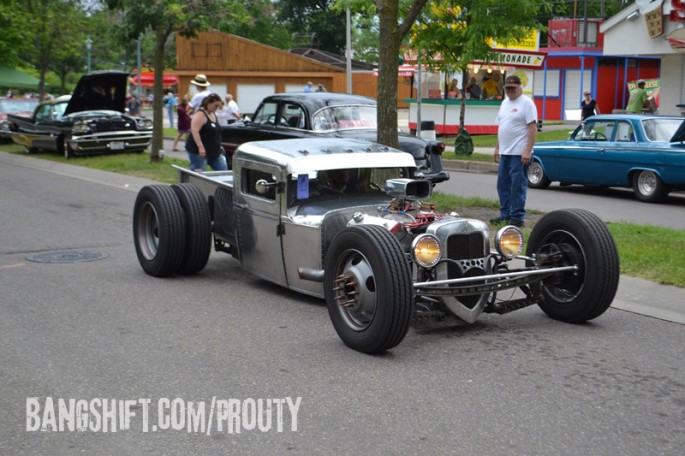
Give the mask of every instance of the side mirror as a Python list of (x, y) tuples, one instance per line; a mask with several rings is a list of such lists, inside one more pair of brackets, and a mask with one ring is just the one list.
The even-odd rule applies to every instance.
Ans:
[(255, 186), (255, 190), (258, 194), (262, 195), (267, 194), (270, 190), (271, 188), (275, 188), (278, 186), (278, 182), (268, 182), (268, 181), (264, 179), (260, 179), (256, 182)]

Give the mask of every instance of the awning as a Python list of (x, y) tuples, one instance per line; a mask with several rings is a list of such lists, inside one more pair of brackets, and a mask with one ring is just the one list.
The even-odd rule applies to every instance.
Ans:
[[(418, 65), (404, 64), (398, 66), (398, 77), (409, 77), (414, 76), (418, 69)], [(378, 76), (378, 70), (374, 70), (374, 76)], [(426, 72), (426, 67), (422, 65), (422, 71)]]
[[(144, 72), (140, 74), (140, 85), (144, 87), (152, 87), (154, 84), (154, 73), (150, 72)], [(163, 75), (163, 86), (167, 87), (178, 84), (178, 77), (173, 75)], [(139, 75), (135, 75), (130, 78), (131, 85), (138, 85)]]
[(4, 67), (0, 67), (0, 86), (3, 87), (19, 89), (38, 90), (39, 88), (39, 79), (21, 71)]

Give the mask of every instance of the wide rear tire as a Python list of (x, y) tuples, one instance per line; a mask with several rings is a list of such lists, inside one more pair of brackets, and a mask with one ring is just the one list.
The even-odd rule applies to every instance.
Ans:
[(186, 239), (186, 227), (185, 216), (180, 201), (170, 186), (166, 185), (150, 185), (142, 188), (138, 194), (134, 207), (133, 222), (133, 235), (136, 252), (140, 265), (147, 274), (157, 277), (166, 277), (180, 270), (184, 255)]
[(545, 299), (539, 305), (544, 312), (554, 319), (572, 323), (578, 323), (593, 319), (604, 313), (612, 303), (618, 287), (620, 273), (619, 258), (614, 240), (606, 225), (595, 215), (589, 211), (578, 209), (569, 209), (549, 212), (536, 223), (530, 237), (527, 250), (527, 256), (543, 253), (560, 255), (563, 259), (558, 266), (578, 265), (578, 272), (563, 272), (545, 279), (539, 284), (533, 285), (534, 291), (541, 291)]
[(171, 185), (177, 196), (185, 214), (186, 228), (185, 253), (178, 273), (183, 274), (194, 274), (202, 270), (206, 265), (210, 256), (212, 232), (211, 225), (211, 219), (208, 206), (203, 193), (196, 185), (185, 183)]
[(370, 354), (385, 351), (400, 343), (408, 331), (413, 308), (413, 298), (410, 266), (397, 239), (383, 227), (372, 225), (360, 225), (344, 229), (332, 242), (326, 254), (325, 264), (324, 289), (329, 314), (335, 330), (346, 345), (355, 350)]

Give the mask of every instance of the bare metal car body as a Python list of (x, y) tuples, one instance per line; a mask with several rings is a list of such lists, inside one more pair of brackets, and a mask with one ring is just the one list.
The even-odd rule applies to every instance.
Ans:
[[(207, 264), (212, 237), (215, 250), (227, 252), (239, 260), (246, 271), (293, 290), (326, 299), (332, 322), (343, 342), (357, 350), (371, 354), (391, 348), (401, 342), (413, 318), (452, 315), (472, 323), (484, 312), (504, 313), (537, 303), (551, 317), (575, 323), (600, 316), (610, 305), (619, 282), (618, 255), (608, 228), (595, 216), (583, 210), (558, 210), (543, 217), (532, 231), (527, 254), (522, 254), (523, 234), (512, 225), (499, 230), (493, 241), (497, 250), (492, 250), (489, 226), (482, 221), (436, 212), (422, 200), (430, 196), (432, 183), (414, 176), (415, 163), (412, 155), (369, 142), (355, 140), (303, 139), (245, 143), (234, 154), (234, 171), (198, 173), (179, 168), (181, 184), (148, 186), (140, 191), (134, 208), (133, 231), (137, 256), (144, 271), (153, 276), (197, 273)], [(500, 291), (519, 288), (523, 297), (503, 300), (496, 296)], [(334, 183), (342, 173), (345, 185), (335, 189)]]

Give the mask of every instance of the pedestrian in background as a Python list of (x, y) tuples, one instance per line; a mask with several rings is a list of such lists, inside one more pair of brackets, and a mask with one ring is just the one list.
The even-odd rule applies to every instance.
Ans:
[(178, 105), (177, 109), (177, 113), (178, 123), (177, 122), (178, 133), (174, 141), (173, 146), (173, 151), (178, 151), (177, 147), (179, 140), (183, 139), (187, 139), (191, 126), (191, 118), (188, 112), (188, 98), (184, 97)]
[(507, 97), (502, 103), (496, 119), (498, 126), (498, 135), (494, 153), (494, 161), (499, 163), (497, 183), (497, 188), (500, 204), (500, 217), (489, 220), (493, 224), (508, 224), (520, 227), (524, 226), (526, 197), (527, 193), (527, 174), (537, 133), (537, 110), (533, 101), (524, 94), (519, 76), (512, 75), (507, 77), (504, 86)]
[(224, 108), (227, 116), (227, 123), (231, 124), (239, 120), (240, 120), (241, 116), (239, 107), (234, 98), (232, 94), (227, 94), (225, 98), (226, 103)]
[(221, 96), (215, 93), (211, 93), (204, 98), (198, 111), (192, 116), (190, 134), (186, 142), (186, 150), (189, 156), (191, 170), (198, 172), (203, 172), (208, 164), (214, 171), (227, 170), (227, 162), (221, 144), (221, 129), (216, 114), (222, 103)]
[(638, 80), (636, 88), (631, 91), (628, 103), (627, 102), (626, 111), (628, 113), (635, 113), (637, 114), (642, 113), (643, 109), (649, 108), (649, 97), (645, 89), (645, 80)]
[(169, 117), (170, 128), (174, 128), (174, 111), (177, 104), (177, 99), (173, 91), (168, 90), (163, 100)]
[(128, 113), (130, 115), (136, 117), (140, 116), (141, 105), (139, 100), (137, 99), (135, 95), (131, 94), (127, 103)]
[(308, 82), (305, 87), (304, 90), (305, 93), (309, 93), (312, 92), (312, 88), (313, 84), (312, 82)]
[(592, 98), (590, 90), (584, 90), (584, 98), (581, 103), (581, 122), (590, 117), (594, 115), (599, 115), (600, 113), (596, 100)]
[(204, 98), (210, 94), (208, 87), (211, 85), (207, 78), (204, 74), (197, 74), (193, 80), (190, 83), (198, 88), (199, 92), (195, 94), (192, 98), (189, 103), (190, 111), (191, 114), (199, 110), (200, 107)]

